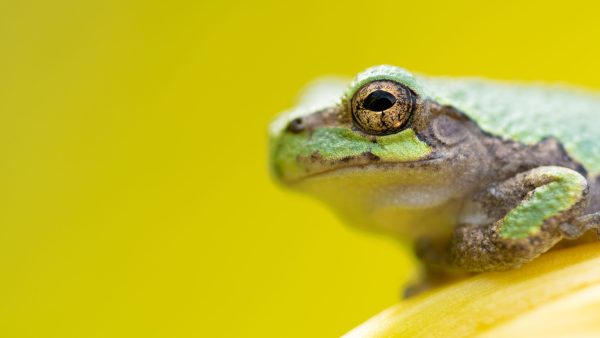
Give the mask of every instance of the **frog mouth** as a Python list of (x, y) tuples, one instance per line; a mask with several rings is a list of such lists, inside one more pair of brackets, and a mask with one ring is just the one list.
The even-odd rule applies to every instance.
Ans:
[[(307, 172), (294, 178), (284, 179), (286, 183), (292, 185), (304, 181), (331, 176), (344, 175), (359, 175), (366, 172), (388, 172), (398, 174), (409, 170), (414, 171), (420, 171), (427, 170), (428, 167), (436, 167), (446, 162), (447, 158), (442, 156), (436, 156), (434, 155), (420, 160), (405, 162), (373, 162), (372, 158), (370, 162), (360, 162), (359, 156), (353, 161), (346, 159), (339, 160), (328, 164), (328, 162), (305, 166)], [(366, 157), (370, 157), (368, 154)]]

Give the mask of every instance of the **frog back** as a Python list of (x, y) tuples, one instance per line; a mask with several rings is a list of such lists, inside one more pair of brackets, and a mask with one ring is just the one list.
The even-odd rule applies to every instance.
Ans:
[(484, 131), (504, 139), (513, 140), (526, 144), (534, 144), (549, 136), (559, 140), (572, 158), (584, 165), (591, 175), (600, 175), (600, 94), (577, 88), (559, 85), (532, 84), (492, 81), (473, 78), (460, 79), (424, 77), (420, 79), (425, 90), (439, 103), (451, 105), (465, 113)]

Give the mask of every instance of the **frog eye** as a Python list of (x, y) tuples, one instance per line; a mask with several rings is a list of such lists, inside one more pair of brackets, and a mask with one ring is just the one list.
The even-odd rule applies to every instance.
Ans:
[(407, 87), (396, 82), (388, 80), (377, 80), (369, 83), (360, 88), (354, 95), (351, 101), (351, 108), (354, 121), (364, 132), (371, 134), (389, 134), (397, 132), (405, 125), (416, 106), (416, 95)]

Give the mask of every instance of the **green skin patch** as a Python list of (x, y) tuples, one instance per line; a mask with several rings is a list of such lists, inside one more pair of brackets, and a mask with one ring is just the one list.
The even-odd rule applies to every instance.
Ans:
[(583, 190), (585, 183), (582, 176), (573, 172), (563, 171), (550, 176), (554, 181), (537, 188), (533, 192), (532, 196), (513, 209), (503, 218), (500, 233), (501, 237), (507, 239), (522, 239), (539, 232), (541, 227), (545, 220), (571, 208), (576, 203), (581, 199)]
[(294, 134), (288, 133), (281, 134), (272, 150), (273, 162), (275, 172), (290, 178), (299, 178), (307, 171), (302, 160), (317, 155), (324, 160), (335, 161), (360, 156), (369, 152), (378, 157), (383, 162), (409, 162), (422, 159), (431, 153), (431, 148), (424, 142), (420, 140), (412, 129), (406, 129), (396, 134), (377, 137), (376, 143), (369, 138), (364, 137), (346, 128), (317, 128), (311, 133)]

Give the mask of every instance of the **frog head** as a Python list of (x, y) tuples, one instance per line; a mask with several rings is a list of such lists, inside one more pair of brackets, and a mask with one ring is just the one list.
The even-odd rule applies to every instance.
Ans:
[(454, 224), (458, 199), (473, 189), (483, 174), (488, 161), (481, 131), (466, 115), (439, 100), (412, 74), (400, 68), (389, 66), (377, 66), (360, 73), (349, 86), (339, 86), (339, 81), (327, 84), (319, 83), (308, 95), (314, 104), (303, 103), (297, 108), (280, 116), (270, 127), (270, 157), (272, 171), (277, 180), (290, 187), (315, 195), (331, 205), (350, 222), (359, 226), (391, 231), (412, 237), (424, 233), (431, 234), (433, 227), (440, 228)]

